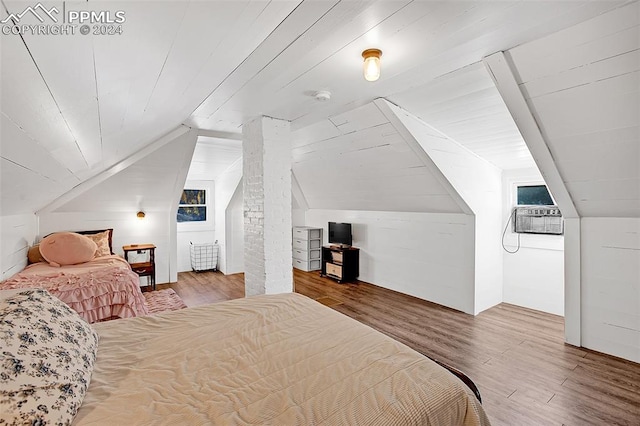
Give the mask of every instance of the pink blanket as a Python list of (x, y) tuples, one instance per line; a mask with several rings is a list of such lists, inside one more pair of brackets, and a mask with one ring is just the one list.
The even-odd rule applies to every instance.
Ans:
[(119, 256), (111, 255), (97, 258), (87, 263), (57, 267), (53, 267), (46, 263), (36, 263), (26, 267), (23, 271), (0, 283), (0, 289), (29, 288), (43, 288), (66, 303), (80, 314), (86, 320), (91, 323), (115, 317), (124, 318), (134, 317), (148, 314), (144, 298), (140, 290), (138, 275), (131, 271), (129, 264)]

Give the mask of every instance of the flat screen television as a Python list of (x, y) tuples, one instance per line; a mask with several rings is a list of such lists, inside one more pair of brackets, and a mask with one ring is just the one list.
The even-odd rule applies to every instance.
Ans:
[(329, 243), (335, 244), (339, 244), (347, 246), (352, 246), (352, 242), (351, 223), (343, 223), (329, 222), (328, 225), (329, 234), (328, 239)]

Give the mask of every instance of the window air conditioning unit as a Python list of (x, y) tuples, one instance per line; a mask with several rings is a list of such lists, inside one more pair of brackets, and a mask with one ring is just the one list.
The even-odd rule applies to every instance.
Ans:
[(557, 206), (529, 205), (531, 206), (522, 206), (514, 208), (514, 232), (519, 233), (548, 234), (563, 235), (563, 220), (561, 212)]

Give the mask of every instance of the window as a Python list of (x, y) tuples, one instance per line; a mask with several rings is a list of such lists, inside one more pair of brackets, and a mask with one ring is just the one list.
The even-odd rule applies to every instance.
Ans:
[(177, 222), (203, 222), (207, 220), (206, 195), (206, 190), (202, 189), (184, 189), (180, 200), (177, 215)]
[(517, 205), (554, 205), (553, 200), (546, 186), (544, 185), (537, 185), (533, 186), (517, 186)]

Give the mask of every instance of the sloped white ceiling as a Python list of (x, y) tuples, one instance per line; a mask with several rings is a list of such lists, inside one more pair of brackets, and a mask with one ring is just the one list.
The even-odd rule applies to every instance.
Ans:
[[(208, 1), (47, 2), (47, 7), (56, 5), (58, 10), (125, 11), (122, 35), (0, 35), (3, 130), (1, 152), (2, 203), (0, 214), (32, 212), (87, 179), (123, 159), (182, 124), (201, 129), (238, 132), (245, 119), (260, 114), (292, 121), (292, 128), (300, 129), (383, 97), (387, 98), (424, 86), (434, 79), (481, 61), (484, 56), (534, 40), (618, 7), (626, 1), (415, 1), (405, 0), (387, 1), (314, 0), (238, 1)], [(383, 49), (382, 79), (370, 84), (361, 77), (361, 51), (374, 46)], [(310, 95), (322, 89), (333, 92), (331, 101), (320, 104)], [(7, 12), (20, 13), (29, 2), (5, 1)], [(20, 23), (38, 23), (33, 16), (26, 15)], [(443, 119), (443, 123), (453, 125), (454, 119)]]
[(627, 6), (549, 36), (512, 49), (508, 53), (517, 71), (521, 89), (541, 129), (564, 182), (580, 215), (584, 217), (640, 217), (640, 6), (635, 2)]
[(216, 180), (223, 173), (234, 163), (242, 158), (242, 141), (238, 140), (199, 136), (192, 159), (187, 178), (189, 180)]
[(58, 196), (79, 183), (80, 179), (54, 158), (49, 150), (20, 129), (20, 127), (3, 114), (1, 118), (0, 141), (0, 153), (2, 157), (0, 161), (0, 215), (8, 215), (35, 211), (43, 205), (52, 201)]
[[(420, 1), (402, 0), (346, 1), (304, 1), (265, 41), (257, 50), (196, 109), (186, 124), (200, 128), (239, 131), (246, 117), (265, 115), (292, 121), (292, 128), (296, 129), (347, 111), (381, 97), (386, 98), (421, 86), (435, 78), (481, 61), (484, 56), (549, 34), (614, 8), (625, 1)], [(372, 46), (383, 50), (381, 79), (374, 83), (366, 82), (362, 76), (362, 51)], [(318, 103), (312, 97), (317, 90), (328, 90), (334, 94), (330, 102)]]
[(441, 212), (461, 213), (465, 212), (452, 195), (453, 189), (424, 155), (420, 147), (405, 139), (373, 102), (351, 111), (331, 117), (315, 125), (294, 132), (292, 136), (292, 170), (303, 192), (309, 208), (317, 208), (343, 210), (425, 212)]
[(504, 170), (536, 167), (535, 163), (517, 127), (485, 67), (482, 63), (477, 63), (437, 78), (421, 86), (391, 96), (389, 100), (404, 109), (410, 111), (415, 115), (476, 154)]
[[(269, 2), (239, 1), (186, 1), (78, 2), (46, 1), (46, 8), (56, 7), (59, 21), (63, 10), (124, 11), (127, 16), (120, 35), (80, 35), (78, 27), (75, 35), (1, 34), (2, 146), (2, 203), (0, 214), (33, 212), (81, 182), (123, 159), (180, 125), (214, 89), (220, 85), (300, 2), (286, 0)], [(19, 13), (31, 4), (23, 1), (7, 1), (2, 3), (11, 13)], [(26, 14), (18, 24), (41, 24), (32, 14)], [(48, 168), (39, 167), (44, 163), (50, 163)], [(12, 127), (5, 132), (5, 123)], [(3, 6), (2, 19), (6, 18)]]
[(66, 203), (52, 210), (52, 212), (130, 212), (132, 215), (139, 210), (148, 211), (170, 211), (172, 206), (177, 205), (178, 200), (173, 198), (184, 186), (188, 170), (188, 165), (196, 143), (196, 137), (189, 132), (181, 136), (161, 147), (88, 190), (83, 192)]

